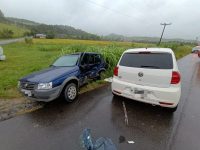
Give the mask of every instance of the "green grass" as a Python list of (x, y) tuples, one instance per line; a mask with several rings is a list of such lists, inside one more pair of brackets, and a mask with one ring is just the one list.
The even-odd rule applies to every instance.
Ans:
[[(21, 97), (17, 90), (17, 82), (21, 77), (49, 66), (55, 59), (62, 55), (70, 53), (87, 51), (92, 52), (100, 52), (104, 57), (109, 64), (109, 68), (106, 74), (107, 77), (112, 75), (113, 67), (117, 64), (118, 60), (121, 55), (123, 51), (129, 48), (144, 47), (156, 47), (156, 45), (152, 44), (121, 42), (96, 41), (82, 40), (68, 40), (54, 39), (50, 40), (44, 39), (35, 39), (32, 45), (28, 45), (23, 42), (12, 44), (7, 45), (3, 46), (5, 55), (6, 55), (7, 59), (6, 61), (0, 61), (0, 99), (4, 99), (15, 98)], [(188, 45), (172, 44), (174, 43), (166, 45), (161, 45), (161, 47), (173, 47), (177, 58), (180, 58), (190, 53), (193, 46), (192, 45)], [(94, 86), (97, 84), (93, 84)]]
[(25, 32), (29, 32), (29, 30), (25, 28), (19, 27), (13, 24), (12, 26), (12, 24), (8, 24), (0, 23), (0, 31), (2, 31), (4, 29), (8, 29), (13, 31), (14, 33), (13, 38), (23, 37)]

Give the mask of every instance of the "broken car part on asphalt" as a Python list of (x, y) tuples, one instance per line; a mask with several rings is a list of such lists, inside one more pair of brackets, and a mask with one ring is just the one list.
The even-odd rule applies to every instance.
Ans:
[(86, 149), (87, 150), (117, 150), (115, 145), (113, 144), (112, 140), (108, 138), (104, 138), (102, 137), (98, 139), (94, 142), (93, 141), (91, 135), (91, 130), (89, 129), (84, 129), (83, 133), (81, 137), (84, 149), (85, 147)]

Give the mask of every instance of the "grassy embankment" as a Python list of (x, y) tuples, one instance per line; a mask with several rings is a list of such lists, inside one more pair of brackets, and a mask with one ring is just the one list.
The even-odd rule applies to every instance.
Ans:
[[(102, 53), (104, 57), (109, 63), (109, 68), (106, 74), (107, 77), (112, 75), (112, 71), (118, 60), (123, 51), (129, 48), (144, 47), (156, 47), (156, 45), (152, 44), (139, 43), (121, 42), (96, 41), (84, 40), (74, 40), (54, 39), (50, 40), (44, 39), (35, 39), (32, 45), (28, 45), (23, 42), (19, 43), (11, 44), (3, 46), (4, 50), (7, 60), (0, 62), (0, 99), (18, 98), (22, 96), (17, 92), (17, 83), (18, 79), (28, 74), (39, 70), (49, 66), (56, 58), (64, 54), (83, 51), (88, 51), (92, 52), (93, 51)], [(167, 45), (161, 45), (161, 47), (169, 47), (173, 48), (178, 59), (190, 53), (191, 51), (192, 45), (169, 44)], [(90, 88), (96, 86), (100, 81), (89, 84)]]
[[(0, 32), (4, 30), (4, 29), (8, 29), (13, 31), (14, 35), (13, 33), (13, 38), (23, 37), (24, 35), (24, 33), (29, 32), (29, 30), (25, 28), (19, 27), (13, 24), (8, 24), (0, 23)], [(0, 40), (2, 40), (1, 37)]]

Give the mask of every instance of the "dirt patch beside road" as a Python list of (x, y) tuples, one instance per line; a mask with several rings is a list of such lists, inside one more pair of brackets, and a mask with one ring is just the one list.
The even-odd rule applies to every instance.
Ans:
[(17, 115), (29, 112), (31, 112), (38, 109), (43, 107), (44, 103), (41, 103), (28, 100), (24, 98), (19, 98), (21, 99), (4, 100), (0, 100), (0, 121), (1, 121), (17, 116)]

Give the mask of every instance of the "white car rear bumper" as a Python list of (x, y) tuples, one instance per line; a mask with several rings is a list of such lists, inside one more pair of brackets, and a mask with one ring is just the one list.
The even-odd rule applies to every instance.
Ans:
[[(159, 105), (159, 106), (172, 108), (176, 107), (180, 99), (181, 92), (181, 88), (180, 86), (176, 87), (162, 88), (158, 87), (154, 87), (138, 85), (123, 81), (118, 79), (114, 77), (112, 83), (112, 92), (117, 95), (121, 96), (138, 101), (139, 101), (155, 105)], [(135, 90), (145, 92), (142, 94), (135, 94)]]

